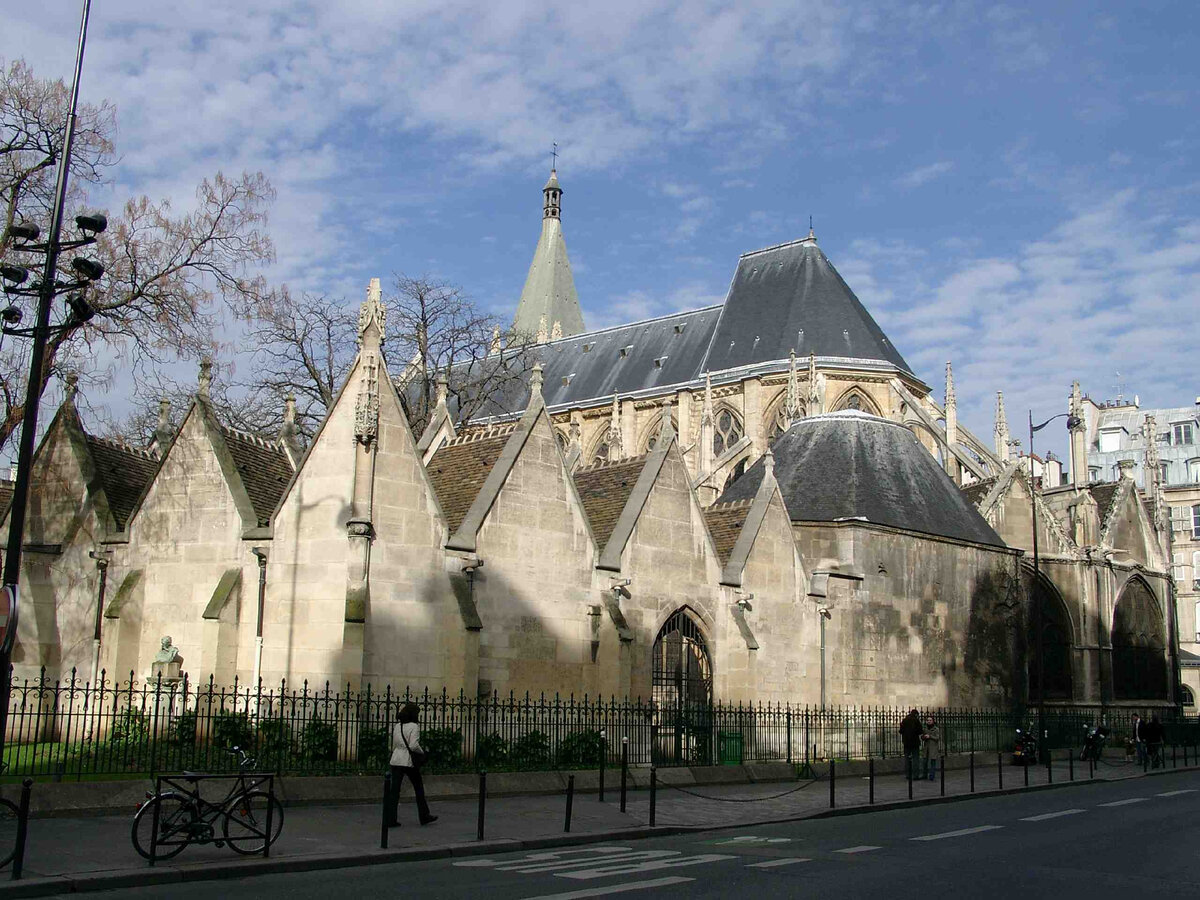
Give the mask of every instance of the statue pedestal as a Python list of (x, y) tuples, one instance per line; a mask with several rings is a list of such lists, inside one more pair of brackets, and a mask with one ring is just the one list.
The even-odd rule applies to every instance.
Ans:
[(151, 686), (156, 685), (160, 678), (164, 686), (182, 681), (181, 662), (177, 660), (170, 662), (153, 662), (151, 668), (149, 679)]

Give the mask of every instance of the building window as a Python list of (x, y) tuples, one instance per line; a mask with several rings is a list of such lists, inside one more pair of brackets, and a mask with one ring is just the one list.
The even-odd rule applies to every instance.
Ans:
[(730, 409), (723, 408), (717, 413), (713, 441), (713, 448), (714, 458), (719, 458), (730, 448), (741, 440), (743, 433), (742, 426), (737, 416)]
[(1173, 425), (1173, 438), (1172, 443), (1176, 445), (1191, 444), (1194, 442), (1193, 423), (1180, 423)]
[(1200, 458), (1187, 460), (1187, 481), (1190, 483), (1200, 483)]
[(608, 461), (610, 454), (610, 444), (606, 441), (602, 441), (596, 448), (591, 461), (593, 464)]
[(1191, 707), (1195, 706), (1195, 701), (1194, 694), (1188, 686), (1179, 684), (1180, 700), (1181, 704), (1186, 707)]
[(1193, 505), (1191, 509), (1192, 511), (1192, 534), (1193, 540), (1200, 540), (1200, 505)]
[[(662, 422), (661, 416), (653, 428), (652, 433), (647, 442), (646, 452), (650, 452), (656, 448), (661, 431)], [(677, 424), (673, 415), (671, 421), (673, 432), (678, 433)]]
[(1163, 486), (1169, 484), (1168, 474), (1169, 472), (1169, 464), (1163, 461), (1160, 465), (1160, 481)]
[(1118, 430), (1101, 432), (1099, 439), (1099, 448), (1100, 452), (1113, 452), (1121, 449), (1121, 432)]
[(1100, 467), (1089, 467), (1088, 472), (1088, 476), (1089, 482), (1098, 482), (1100, 479)]

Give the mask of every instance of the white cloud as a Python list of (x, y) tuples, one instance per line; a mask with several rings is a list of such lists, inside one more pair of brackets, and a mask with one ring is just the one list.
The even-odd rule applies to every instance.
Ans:
[(940, 161), (916, 168), (897, 178), (894, 183), (899, 187), (907, 189), (917, 188), (946, 174), (953, 170), (955, 164), (950, 161)]

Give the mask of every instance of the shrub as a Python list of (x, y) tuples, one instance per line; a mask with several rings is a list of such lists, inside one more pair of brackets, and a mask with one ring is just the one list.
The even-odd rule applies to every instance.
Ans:
[[(391, 729), (385, 725), (377, 727), (364, 727), (360, 730), (358, 742), (358, 757), (360, 764), (370, 769), (380, 769), (388, 764), (391, 754)], [(422, 739), (423, 745), (427, 746), (427, 738), (423, 734)]]
[(535, 769), (544, 768), (551, 762), (550, 741), (549, 736), (544, 732), (536, 730), (528, 733), (513, 741), (509, 748), (508, 759), (519, 768), (528, 769)]
[(213, 717), (212, 724), (211, 740), (214, 745), (221, 748), (239, 747), (245, 749), (250, 749), (253, 745), (253, 736), (248, 714), (222, 710)]
[(442, 728), (422, 730), (419, 742), (429, 755), (429, 766), (438, 771), (452, 771), (461, 770), (463, 762), (462, 750), (463, 742), (462, 730)]
[(185, 711), (177, 716), (171, 727), (171, 737), (177, 744), (188, 746), (195, 745), (197, 737), (197, 716), (194, 710)]
[(131, 707), (125, 707), (119, 714), (110, 730), (108, 737), (110, 744), (124, 752), (128, 752), (145, 744), (149, 738), (149, 728), (147, 716), (143, 713)]
[(603, 744), (603, 740), (598, 729), (572, 733), (559, 742), (558, 759), (560, 765), (564, 767), (585, 767), (598, 766), (601, 758)]
[(281, 719), (264, 719), (258, 723), (258, 753), (265, 760), (276, 762), (282, 769), (282, 764), (292, 753), (292, 737), (290, 728), (288, 723)]
[(303, 730), (302, 741), (304, 756), (311, 761), (337, 761), (338, 741), (336, 725), (332, 722), (327, 723), (317, 716), (307, 722)]
[(483, 734), (478, 737), (476, 749), (476, 764), (478, 768), (488, 768), (507, 763), (510, 749), (507, 740), (497, 733)]

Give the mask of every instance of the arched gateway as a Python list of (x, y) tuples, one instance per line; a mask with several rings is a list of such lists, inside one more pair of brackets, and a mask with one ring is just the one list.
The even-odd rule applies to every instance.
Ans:
[(1112, 672), (1114, 696), (1118, 699), (1168, 700), (1168, 673), (1165, 655), (1166, 641), (1166, 627), (1161, 608), (1149, 586), (1141, 578), (1133, 578), (1123, 590), (1115, 608), (1112, 632)]
[(656, 735), (653, 753), (657, 762), (680, 764), (685, 762), (708, 763), (712, 759), (712, 665), (706, 642), (697, 622), (690, 610), (684, 606), (673, 613), (662, 626), (653, 644), (652, 677)]

